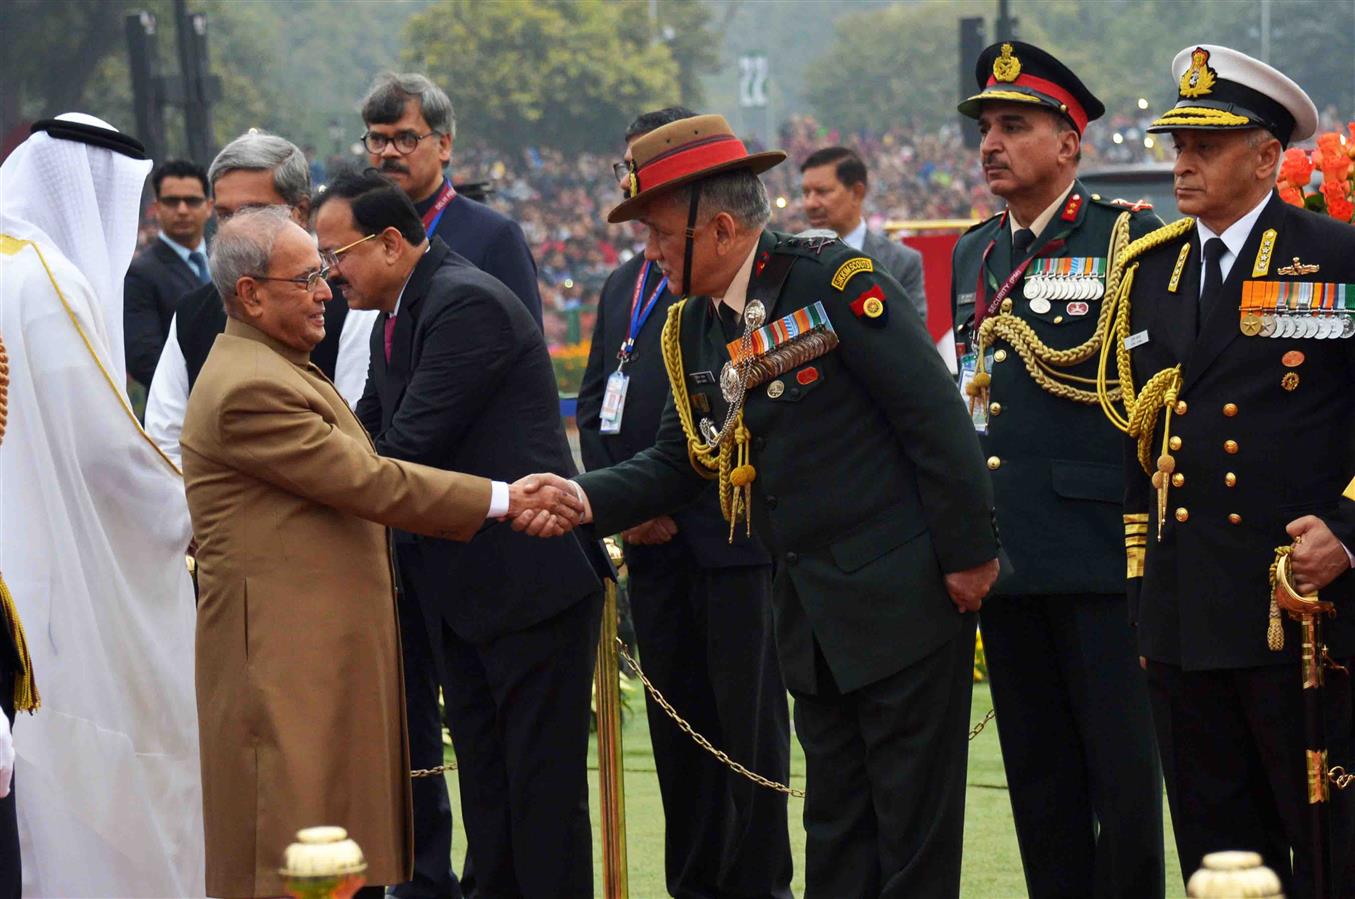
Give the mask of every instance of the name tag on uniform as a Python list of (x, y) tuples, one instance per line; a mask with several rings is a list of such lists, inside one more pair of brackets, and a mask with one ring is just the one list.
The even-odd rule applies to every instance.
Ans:
[(1148, 331), (1144, 330), (1131, 335), (1124, 340), (1125, 349), (1131, 350), (1149, 342), (1149, 336)]
[(619, 369), (608, 376), (600, 416), (600, 433), (610, 435), (620, 434), (629, 377)]

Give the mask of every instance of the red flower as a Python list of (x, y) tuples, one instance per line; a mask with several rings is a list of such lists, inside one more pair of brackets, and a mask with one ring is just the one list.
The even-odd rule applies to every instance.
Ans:
[[(1285, 151), (1280, 169), (1280, 179), (1297, 189), (1309, 184), (1314, 166), (1307, 152), (1296, 147), (1292, 147)], [(1301, 202), (1295, 205), (1302, 205)]]
[(1282, 200), (1288, 204), (1302, 208), (1304, 204), (1303, 194), (1299, 189), (1291, 184), (1282, 184), (1279, 187), (1279, 194)]

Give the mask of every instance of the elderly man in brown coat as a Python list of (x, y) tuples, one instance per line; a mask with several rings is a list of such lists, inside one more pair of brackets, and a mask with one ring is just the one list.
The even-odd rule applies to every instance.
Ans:
[(412, 864), (408, 749), (393, 578), (386, 527), (466, 541), (491, 518), (513, 518), (526, 508), (548, 508), (555, 514), (543, 533), (553, 536), (578, 517), (575, 501), (563, 482), (507, 484), (380, 457), (334, 385), (307, 358), (324, 334), (324, 303), (331, 298), (314, 240), (281, 210), (271, 208), (240, 213), (221, 229), (210, 266), (230, 320), (212, 348), (188, 405), (181, 442), (188, 500), (198, 546), (199, 585), (196, 667), (209, 895), (227, 897), (278, 896), (284, 889), (278, 870), (284, 848), (302, 826), (343, 825), (365, 850), (371, 885), (408, 881)]

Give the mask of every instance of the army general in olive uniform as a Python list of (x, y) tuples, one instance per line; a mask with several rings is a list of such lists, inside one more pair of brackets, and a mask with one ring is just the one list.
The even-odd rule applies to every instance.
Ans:
[(1161, 897), (1164, 890), (1161, 784), (1147, 695), (1128, 618), (1121, 545), (1122, 439), (1101, 414), (1094, 387), (1100, 336), (1109, 325), (1101, 302), (1112, 231), (1118, 221), (1134, 237), (1161, 225), (1152, 213), (1093, 195), (1075, 178), (1083, 131), (1105, 108), (1071, 71), (1042, 49), (1011, 41), (985, 49), (976, 66), (977, 93), (959, 107), (980, 122), (982, 163), (991, 190), (1007, 201), (1007, 210), (962, 235), (954, 253), (955, 318), (968, 352), (961, 365), (992, 478), (1004, 548), (1012, 561), (983, 609), (981, 625), (1013, 815), (1029, 892), (1032, 897)]
[(610, 213), (611, 222), (637, 218), (649, 228), (646, 255), (663, 269), (675, 294), (689, 297), (669, 315), (661, 343), (674, 395), (664, 412), (655, 446), (623, 464), (578, 476), (597, 527), (612, 533), (690, 502), (709, 477), (718, 479), (722, 508), (734, 529), (753, 528), (774, 558), (773, 606), (776, 644), (785, 682), (795, 697), (796, 731), (807, 756), (806, 896), (958, 896), (975, 614), (998, 570), (988, 473), (962, 405), (919, 317), (896, 281), (832, 236), (790, 238), (763, 229), (770, 212), (758, 173), (785, 158), (780, 152), (749, 155), (720, 116), (698, 116), (657, 129), (633, 143), (629, 199)]
[[(1296, 585), (1334, 603), (1336, 617), (1325, 623), (1325, 642), (1333, 659), (1349, 668), (1355, 652), (1355, 578), (1337, 536), (1350, 534), (1349, 504), (1340, 499), (1355, 462), (1355, 227), (1285, 203), (1273, 188), (1283, 146), (1312, 136), (1318, 120), (1314, 104), (1297, 84), (1267, 65), (1226, 47), (1205, 45), (1184, 48), (1172, 64), (1180, 99), (1149, 130), (1170, 133), (1176, 149), (1175, 186), (1179, 209), (1190, 216), (1132, 243), (1116, 258), (1111, 279), (1121, 277), (1116, 329), (1105, 337), (1108, 368), (1133, 395), (1132, 402), (1106, 402), (1110, 417), (1130, 435), (1125, 526), (1130, 596), (1148, 682), (1182, 871), (1188, 877), (1208, 851), (1254, 850), (1280, 875), (1287, 897), (1355, 896), (1354, 790), (1331, 791), (1330, 855), (1336, 872), (1324, 891), (1316, 881), (1306, 767), (1298, 628), (1270, 604), (1269, 570), (1278, 548), (1292, 541)], [(1329, 765), (1352, 766), (1351, 675), (1331, 668), (1323, 692)]]

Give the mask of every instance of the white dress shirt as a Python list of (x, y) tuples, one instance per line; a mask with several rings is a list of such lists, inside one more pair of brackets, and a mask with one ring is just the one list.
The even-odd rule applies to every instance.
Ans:
[(851, 248), (858, 251), (862, 251), (864, 241), (867, 231), (865, 220), (861, 218), (858, 222), (857, 226), (847, 233), (840, 235), (840, 239)]
[(1044, 231), (1058, 210), (1062, 207), (1073, 188), (1075, 181), (1070, 181), (1068, 187), (1047, 207), (1040, 214), (1032, 223), (1026, 224), (1018, 222), (1015, 212), (1009, 208), (1008, 223), (1013, 234), (1022, 228), (1028, 228), (1036, 238)]
[[(1222, 234), (1218, 234), (1211, 229), (1201, 220), (1196, 220), (1201, 250), (1210, 239), (1217, 237), (1222, 239), (1226, 248), (1219, 261), (1222, 279), (1226, 281), (1233, 265), (1250, 235), (1265, 206), (1270, 200), (1271, 196), (1268, 192), (1253, 209), (1226, 229)], [(1203, 269), (1205, 264), (1204, 253), (1200, 252), (1199, 264), (1201, 268), (1200, 288), (1202, 292), (1205, 279)]]
[(210, 265), (207, 254), (205, 238), (200, 240), (197, 246), (193, 248), (187, 248), (167, 236), (164, 232), (160, 232), (157, 237), (170, 247), (196, 275), (197, 271), (189, 258), (192, 252), (200, 252), (210, 280)]

